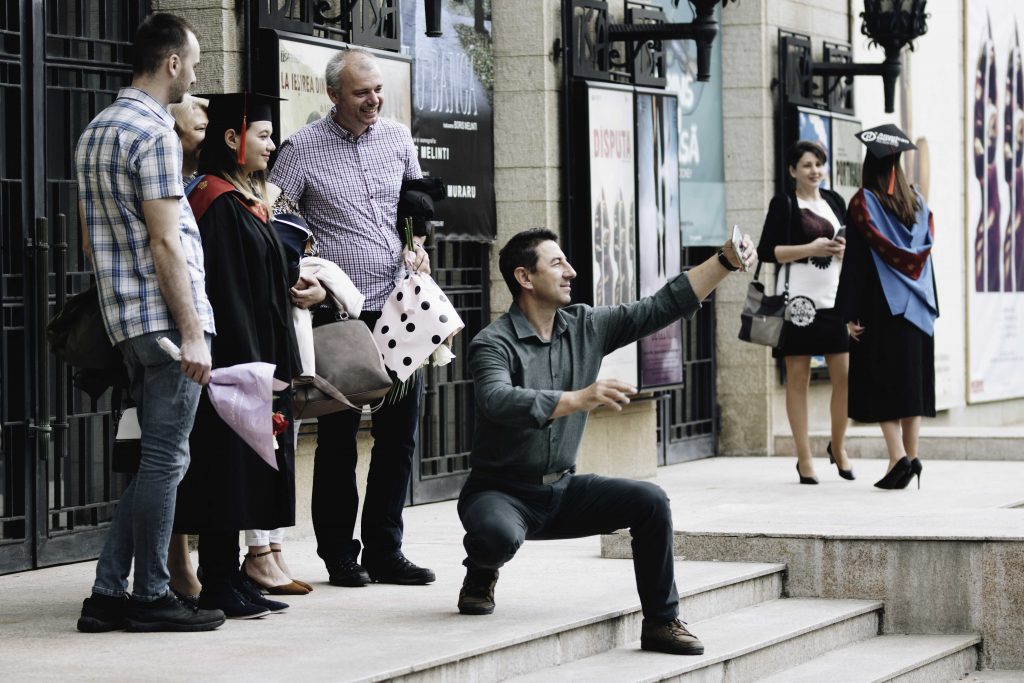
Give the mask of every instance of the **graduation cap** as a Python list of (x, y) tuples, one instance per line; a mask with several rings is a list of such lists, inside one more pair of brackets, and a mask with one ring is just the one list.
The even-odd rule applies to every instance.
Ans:
[[(249, 121), (272, 121), (275, 107), (282, 98), (276, 96), (254, 93), (241, 92), (237, 93), (207, 94), (197, 96), (209, 99), (208, 114), (210, 129), (223, 130), (232, 129), (238, 132), (240, 137), (244, 139)], [(237, 160), (240, 166), (245, 164), (245, 145), (240, 143)]]
[(867, 147), (867, 151), (875, 157), (881, 159), (898, 154), (905, 151), (918, 149), (899, 128), (891, 123), (877, 127), (859, 132), (854, 135)]
[(892, 194), (895, 182), (895, 169), (899, 153), (918, 148), (911, 142), (905, 133), (893, 124), (885, 124), (877, 127), (856, 133), (855, 137), (866, 146), (868, 153), (877, 159), (882, 160), (891, 157), (892, 165), (888, 187), (888, 193)]

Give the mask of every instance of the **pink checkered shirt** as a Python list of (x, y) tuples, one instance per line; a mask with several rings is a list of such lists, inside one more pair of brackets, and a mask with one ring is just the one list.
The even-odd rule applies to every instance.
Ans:
[(396, 228), (397, 208), (402, 180), (422, 177), (415, 147), (407, 127), (383, 118), (357, 138), (336, 123), (333, 109), (326, 117), (302, 128), (282, 143), (269, 180), (281, 187), (283, 194), (295, 201), (318, 241), (319, 255), (336, 263), (366, 297), (364, 310), (379, 311), (394, 287), (395, 280), (405, 274), (402, 256), (403, 244)]

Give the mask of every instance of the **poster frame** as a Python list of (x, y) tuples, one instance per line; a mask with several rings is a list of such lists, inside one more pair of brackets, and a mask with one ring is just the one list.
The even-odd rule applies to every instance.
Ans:
[[(592, 165), (590, 161), (590, 92), (594, 89), (629, 93), (632, 100), (636, 90), (634, 86), (599, 81), (575, 80), (572, 84), (571, 96), (573, 100), (573, 108), (583, 125), (574, 126), (571, 131), (573, 156), (570, 161), (571, 193), (571, 202), (579, 209), (572, 225), (564, 227), (564, 232), (568, 233), (566, 243), (569, 258), (577, 273), (572, 292), (572, 302), (594, 305), (595, 297), (593, 258), (594, 254), (594, 228), (591, 207)], [(632, 376), (617, 374), (613, 377), (637, 386), (639, 377), (638, 352), (635, 348), (629, 351), (634, 360)], [(635, 105), (631, 102), (630, 115), (633, 120), (630, 131), (635, 137)], [(636, 270), (636, 256), (634, 253), (634, 286), (639, 286)], [(616, 351), (624, 356), (629, 346)], [(611, 377), (602, 371), (601, 379)], [(639, 347), (635, 341), (632, 346)], [(633, 214), (635, 223), (635, 205)], [(635, 193), (635, 176), (633, 181)]]
[[(678, 95), (674, 92), (650, 88), (636, 87), (633, 94), (634, 120), (634, 139), (635, 143), (634, 162), (636, 170), (635, 197), (635, 238), (637, 243), (635, 272), (638, 296), (644, 296), (642, 246), (644, 242), (644, 227), (641, 221), (641, 198), (640, 167), (641, 159), (640, 146), (638, 142), (640, 130), (639, 103), (641, 95), (673, 102), (672, 107), (677, 118), (681, 116), (678, 106)], [(663, 383), (648, 383), (644, 381), (644, 340), (660, 333), (660, 331), (639, 340), (637, 344), (637, 370), (638, 388), (640, 392), (678, 389), (685, 387), (684, 329), (681, 321), (676, 321), (665, 328), (676, 327), (680, 344), (677, 362), (679, 381)], [(682, 272), (682, 234), (681, 221), (677, 220), (674, 225), (666, 219), (665, 225), (674, 227), (677, 235), (676, 272)], [(682, 215), (681, 196), (676, 194), (676, 212), (678, 218)], [(677, 170), (679, 165), (678, 154), (678, 139), (676, 139), (675, 164)], [(666, 281), (671, 277), (667, 268), (666, 273)], [(679, 186), (678, 175), (675, 187)]]
[[(336, 50), (356, 48), (370, 52), (378, 59), (405, 63), (408, 67), (409, 78), (406, 84), (408, 101), (412, 102), (414, 70), (412, 66), (412, 56), (333, 40), (272, 29), (262, 28), (259, 32), (257, 40), (257, 67), (254, 73), (254, 90), (260, 93), (280, 97), (280, 41), (296, 42)], [(281, 118), (280, 106), (274, 108), (274, 131), (272, 137), (276, 145), (280, 147)], [(413, 110), (410, 103), (410, 121), (399, 121), (411, 129)], [(393, 90), (395, 86), (388, 86)]]

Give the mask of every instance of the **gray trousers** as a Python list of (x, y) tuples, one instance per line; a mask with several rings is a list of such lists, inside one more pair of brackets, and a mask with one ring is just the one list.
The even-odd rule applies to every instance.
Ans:
[(478, 567), (496, 569), (510, 561), (524, 541), (581, 537), (609, 533), (624, 528), (630, 528), (637, 588), (645, 619), (657, 623), (677, 618), (679, 598), (674, 579), (673, 532), (669, 500), (663, 489), (649, 482), (599, 476), (567, 474), (551, 485), (533, 484), (500, 479), (496, 476), (471, 474), (459, 496), (458, 511), (465, 530), (464, 545), (470, 562)]

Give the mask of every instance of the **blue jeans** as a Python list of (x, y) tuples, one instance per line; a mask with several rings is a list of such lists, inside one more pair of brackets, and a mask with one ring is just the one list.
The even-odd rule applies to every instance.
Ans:
[(138, 471), (120, 499), (98, 564), (93, 592), (118, 598), (127, 591), (127, 579), (134, 559), (134, 597), (143, 601), (153, 601), (165, 595), (168, 589), (167, 551), (174, 517), (177, 486), (183, 477), (189, 462), (188, 440), (202, 387), (186, 377), (180, 370), (180, 363), (171, 359), (156, 343), (157, 337), (166, 336), (180, 346), (181, 338), (177, 331), (165, 331), (135, 337), (119, 344), (131, 383), (130, 390), (137, 407), (141, 430), (141, 457)]

